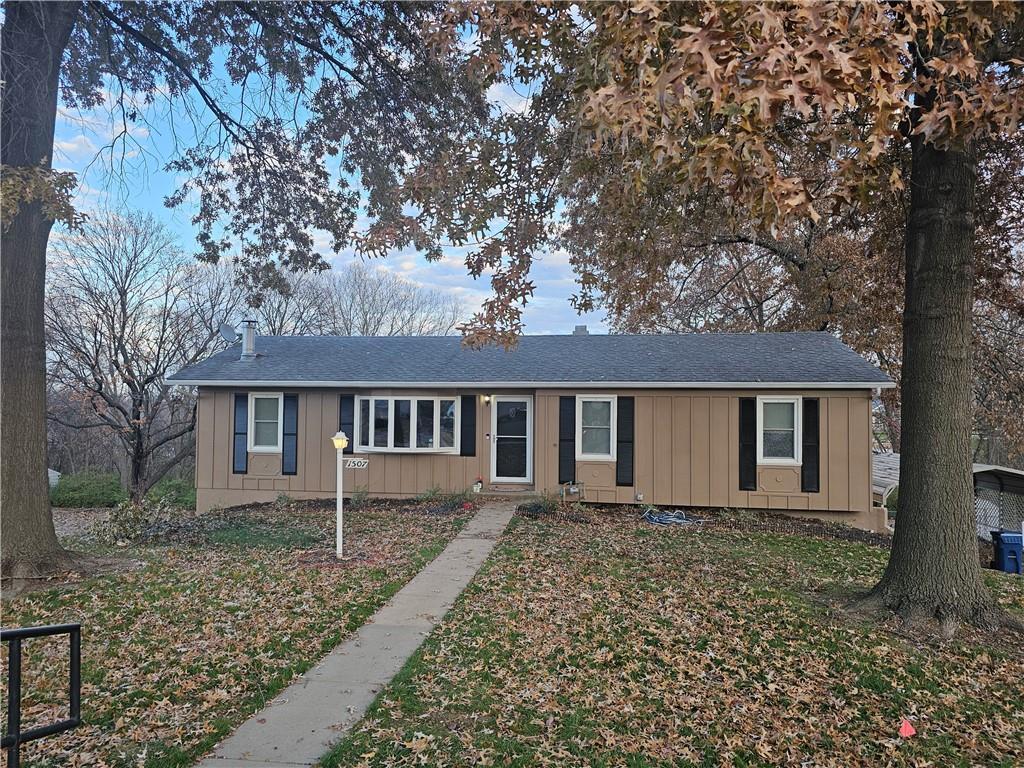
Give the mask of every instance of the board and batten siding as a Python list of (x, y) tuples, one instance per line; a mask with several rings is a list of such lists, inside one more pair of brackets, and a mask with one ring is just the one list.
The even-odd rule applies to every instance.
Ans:
[[(587, 501), (635, 504), (640, 493), (644, 502), (658, 505), (739, 507), (814, 514), (853, 513), (866, 516), (871, 510), (871, 394), (869, 390), (618, 390), (590, 388), (577, 390), (505, 390), (485, 394), (530, 394), (534, 396), (534, 490), (558, 493), (559, 397), (580, 394), (611, 394), (635, 398), (634, 485), (615, 486), (615, 462), (576, 462), (576, 480), (584, 484)], [(281, 454), (248, 453), (248, 474), (232, 474), (233, 388), (200, 388), (196, 454), (197, 501), (200, 509), (274, 499), (281, 493), (297, 498), (326, 498), (335, 494), (336, 454), (329, 440), (339, 427), (339, 390), (299, 389), (297, 470), (295, 475), (281, 475)], [(739, 398), (774, 394), (796, 394), (820, 400), (820, 491), (801, 493), (799, 467), (757, 467), (757, 491), (739, 489)], [(350, 455), (369, 458), (369, 468), (345, 470), (345, 491), (365, 490), (371, 496), (408, 497), (436, 488), (446, 492), (467, 489), (479, 477), (490, 487), (490, 405), (483, 402), (483, 394), (459, 390), (454, 395), (476, 394), (476, 455), (372, 453)], [(374, 390), (375, 394), (437, 394), (420, 390)]]
[[(816, 493), (800, 492), (800, 467), (759, 466), (756, 492), (739, 489), (739, 398), (783, 393), (771, 390), (627, 390), (612, 391), (593, 389), (577, 393), (605, 393), (635, 397), (634, 486), (615, 486), (614, 462), (577, 462), (577, 481), (583, 483), (588, 501), (615, 503), (635, 503), (637, 494), (643, 494), (643, 502), (658, 505), (743, 507), (792, 511), (869, 512), (871, 507), (871, 394), (869, 390), (825, 390), (789, 391), (785, 393), (820, 399), (820, 490)], [(558, 402), (565, 390), (538, 390), (536, 397), (536, 488), (557, 491)]]
[[(336, 490), (336, 452), (329, 439), (338, 431), (341, 392), (337, 390), (297, 390), (298, 428), (296, 474), (281, 474), (281, 453), (249, 453), (247, 474), (232, 474), (231, 469), (233, 424), (232, 401), (236, 389), (200, 388), (196, 440), (196, 474), (198, 509), (274, 500), (280, 493), (296, 498), (323, 498), (333, 496)], [(364, 489), (370, 496), (385, 497), (413, 496), (435, 488), (445, 491), (463, 490), (473, 485), (478, 476), (487, 480), (489, 471), (488, 416), (481, 412), (481, 398), (477, 396), (476, 455), (469, 457), (447, 454), (358, 453), (346, 454), (346, 458), (369, 458), (366, 469), (345, 469), (343, 481), (346, 495)], [(428, 394), (424, 391), (403, 390), (403, 394)], [(269, 388), (236, 391), (281, 391)], [(386, 390), (374, 390), (374, 394), (391, 394)], [(345, 394), (368, 394), (354, 390)]]

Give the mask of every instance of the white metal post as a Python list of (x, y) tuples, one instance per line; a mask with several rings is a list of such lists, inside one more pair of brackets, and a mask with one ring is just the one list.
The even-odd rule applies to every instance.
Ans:
[(344, 462), (343, 455), (344, 448), (337, 448), (337, 485), (336, 522), (336, 555), (337, 559), (343, 559), (343, 466)]

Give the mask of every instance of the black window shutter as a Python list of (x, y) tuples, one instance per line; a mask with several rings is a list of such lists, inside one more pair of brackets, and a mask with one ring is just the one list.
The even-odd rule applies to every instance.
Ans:
[(617, 397), (616, 459), (616, 486), (632, 486), (634, 482), (634, 397)]
[(349, 440), (348, 444), (342, 453), (347, 454), (353, 454), (356, 441), (355, 428), (354, 424), (355, 402), (354, 394), (341, 394), (339, 404), (339, 430), (345, 433)]
[(295, 475), (297, 471), (297, 422), (298, 406), (296, 394), (285, 394), (283, 402), (283, 423), (282, 436), (283, 440), (282, 451), (282, 475)]
[(820, 429), (819, 398), (803, 398), (802, 438), (802, 449), (801, 491), (806, 492), (820, 492)]
[(561, 484), (575, 482), (575, 432), (576, 400), (575, 396), (560, 396), (559, 401), (559, 431), (558, 454), (558, 482)]
[(237, 474), (247, 474), (247, 417), (248, 393), (234, 393), (233, 454), (232, 473)]
[(461, 395), (460, 414), (461, 423), (460, 430), (460, 456), (476, 456), (476, 422), (477, 400), (476, 395)]
[(739, 398), (739, 490), (757, 490), (757, 403), (756, 398)]

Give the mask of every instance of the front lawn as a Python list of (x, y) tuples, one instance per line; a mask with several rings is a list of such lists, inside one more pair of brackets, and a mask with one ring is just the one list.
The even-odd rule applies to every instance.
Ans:
[[(82, 623), (83, 726), (70, 733), (25, 745), (22, 754), (25, 766), (187, 766), (360, 625), (453, 537), (468, 517), (468, 511), (449, 512), (421, 503), (374, 504), (346, 512), (346, 552), (355, 559), (342, 565), (334, 559), (333, 504), (287, 502), (187, 519), (147, 546), (116, 550), (141, 562), (139, 568), (23, 596), (3, 605), (5, 627), (77, 621)], [(66, 716), (66, 637), (55, 640), (25, 641), (23, 728)], [(80, 538), (70, 546), (110, 552)]]
[[(900, 634), (894, 622), (881, 629), (874, 618), (842, 610), (852, 592), (870, 587), (885, 564), (886, 550), (865, 544), (775, 533), (727, 530), (717, 525), (703, 529), (658, 528), (621, 516), (598, 515), (592, 522), (518, 517), (462, 599), (376, 703), (366, 719), (326, 760), (328, 766), (426, 765), (765, 766), (1018, 766), (1024, 763), (1024, 644), (1019, 636), (962, 631), (950, 644)], [(1024, 579), (994, 573), (986, 575), (1004, 606), (1024, 614)], [(904, 740), (897, 735), (905, 717), (917, 734)]]

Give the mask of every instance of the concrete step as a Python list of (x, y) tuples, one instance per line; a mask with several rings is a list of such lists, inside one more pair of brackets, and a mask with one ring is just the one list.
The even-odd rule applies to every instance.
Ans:
[(475, 495), (485, 497), (525, 497), (537, 495), (536, 489), (531, 488), (524, 489), (522, 488), (509, 488), (507, 489), (499, 487), (489, 487)]

